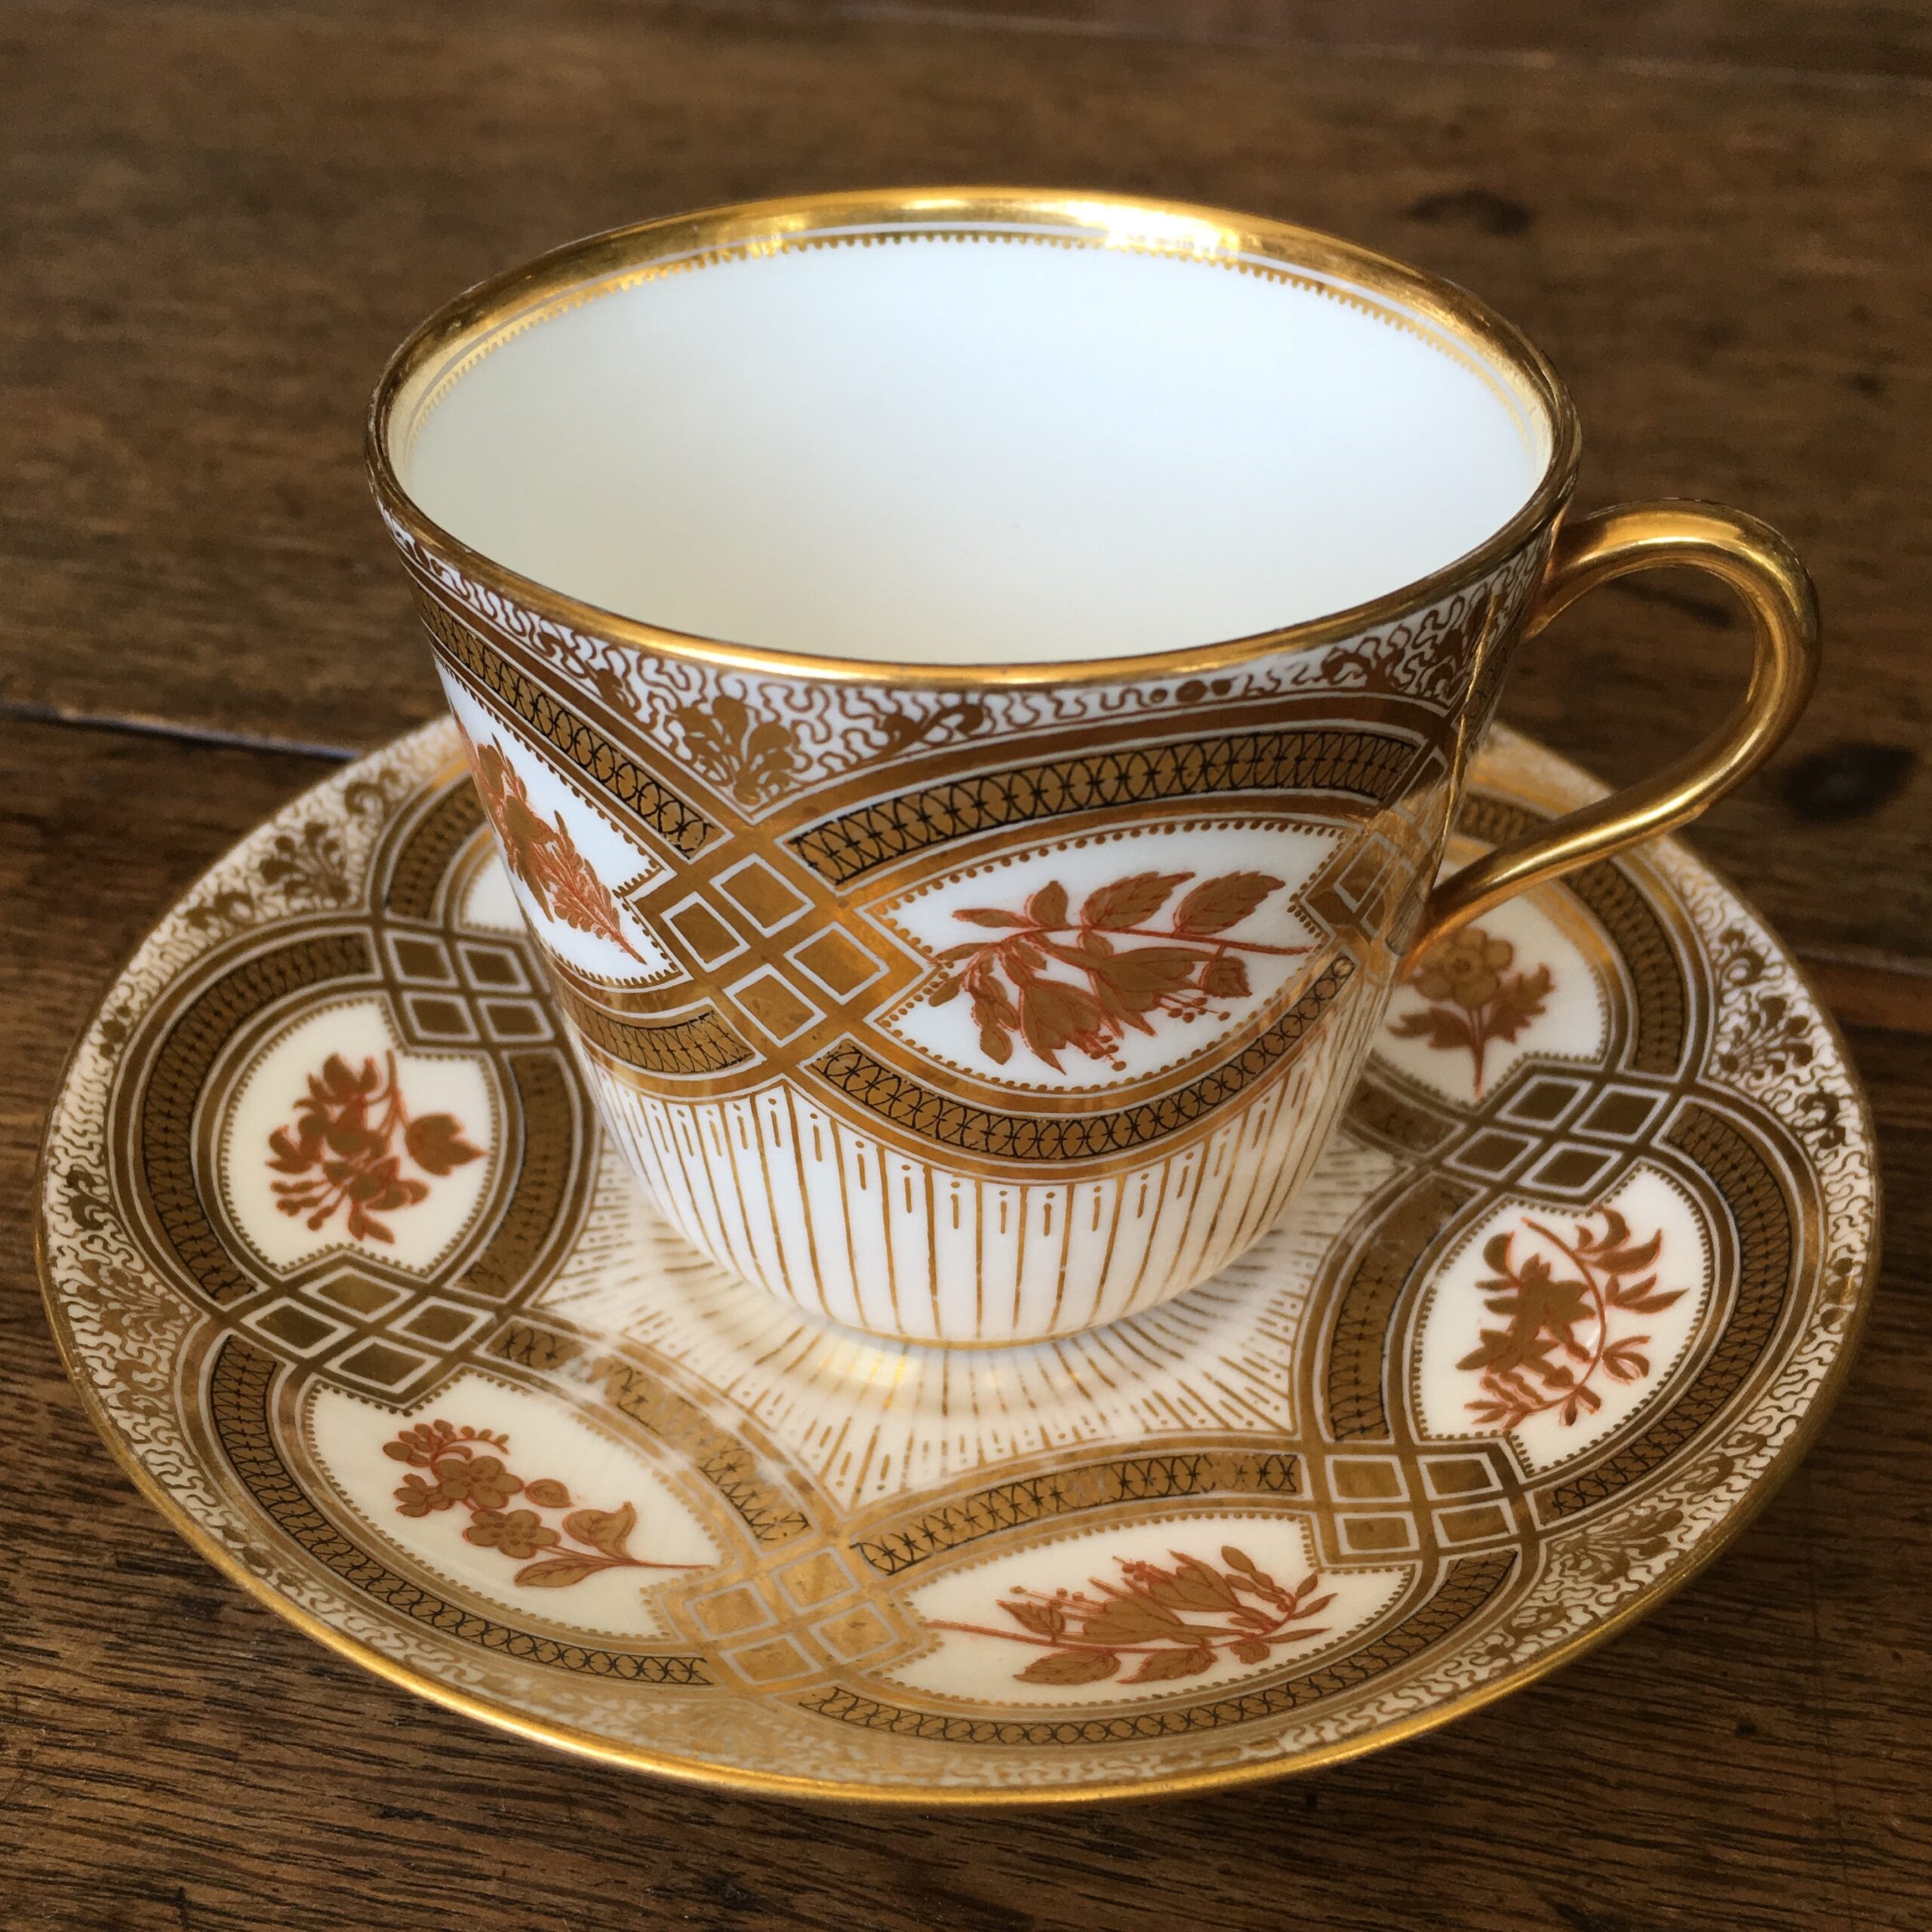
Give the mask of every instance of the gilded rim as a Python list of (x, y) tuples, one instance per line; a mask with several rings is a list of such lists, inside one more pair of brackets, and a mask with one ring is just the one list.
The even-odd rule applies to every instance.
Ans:
[[(365, 451), (373, 486), (383, 512), (417, 542), (499, 595), (554, 622), (654, 654), (740, 670), (832, 681), (942, 688), (1078, 683), (1196, 674), (1333, 641), (1427, 605), (1485, 576), (1561, 515), (1574, 485), (1581, 441), (1576, 411), (1560, 377), (1523, 334), (1460, 286), (1319, 231), (1197, 204), (1073, 190), (971, 186), (876, 190), (748, 202), (669, 217), (598, 233), (547, 253), (465, 291), (418, 326), (394, 353), (377, 384), (368, 420)], [(1481, 545), (1437, 571), (1367, 602), (1305, 622), (1216, 642), (1128, 657), (1054, 663), (937, 666), (796, 654), (678, 632), (611, 612), (531, 580), (472, 549), (425, 514), (399, 479), (390, 455), (398, 408), (409, 384), (430, 365), (574, 289), (645, 265), (765, 242), (777, 244), (854, 229), (923, 229), (949, 223), (1087, 235), (1094, 242), (1214, 260), (1254, 259), (1349, 282), (1421, 315), (1478, 354), (1504, 365), (1546, 417), (1551, 445), (1543, 474), (1523, 506)]]

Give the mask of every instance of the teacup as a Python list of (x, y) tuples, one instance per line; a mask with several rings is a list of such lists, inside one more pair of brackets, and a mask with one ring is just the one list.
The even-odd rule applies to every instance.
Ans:
[[(1552, 368), (1516, 331), (1454, 285), (1324, 235), (1236, 214), (1113, 195), (969, 189), (852, 194), (753, 204), (643, 224), (574, 244), (470, 291), (415, 331), (384, 374), (372, 409), (369, 460), (509, 873), (613, 1139), (682, 1235), (725, 1269), (832, 1321), (897, 1339), (978, 1346), (1038, 1340), (1109, 1321), (1186, 1291), (1238, 1257), (1293, 1198), (1350, 1091), (1393, 988), (1431, 944), (1507, 895), (1686, 821), (1746, 775), (1789, 729), (1815, 672), (1816, 614), (1803, 568), (1773, 532), (1733, 511), (1658, 503), (1561, 523), (1578, 457), (1576, 414)], [(1517, 641), (1604, 578), (1657, 565), (1701, 565), (1740, 593), (1755, 621), (1756, 666), (1738, 713), (1699, 752), (1617, 797), (1525, 834), (1436, 881), (1463, 777)]]

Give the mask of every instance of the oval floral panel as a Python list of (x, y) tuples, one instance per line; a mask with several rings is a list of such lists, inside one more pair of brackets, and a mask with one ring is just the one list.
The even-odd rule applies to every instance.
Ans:
[[(509, 746), (473, 740), (439, 723), (309, 794), (231, 854), (161, 923), (88, 1030), (48, 1131), (43, 1196), (46, 1294), (70, 1371), (116, 1454), (197, 1548), (309, 1632), (426, 1696), (614, 1761), (731, 1786), (924, 1804), (1168, 1792), (1275, 1775), (1392, 1741), (1540, 1673), (1690, 1576), (1798, 1456), (1843, 1372), (1867, 1294), (1875, 1234), (1869, 1120), (1835, 1034), (1760, 921), (1681, 850), (1668, 844), (1503, 907), (1411, 966), (1345, 1123), (1286, 1217), (1222, 1277), (1142, 1318), (1033, 1349), (920, 1351), (805, 1321), (685, 1248), (604, 1146), (521, 929), (532, 918), (613, 981), (659, 970), (622, 897), (586, 892), (582, 855), (637, 841), (541, 788)], [(1263, 872), (1207, 820), (1161, 844), (1097, 840), (1060, 868), (1024, 860), (892, 908), (936, 976), (894, 1023), (934, 1058), (1050, 1082), (1177, 1051), (1299, 971), (1298, 847)], [(1589, 782), (1523, 740), (1500, 734), (1479, 766), (1459, 837), (1469, 850), (1595, 795)]]

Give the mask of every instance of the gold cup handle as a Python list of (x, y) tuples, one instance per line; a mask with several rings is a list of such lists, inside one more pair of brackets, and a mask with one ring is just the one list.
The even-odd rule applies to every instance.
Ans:
[(1744, 513), (1714, 505), (1669, 502), (1616, 507), (1566, 525), (1558, 533), (1526, 635), (1532, 635), (1592, 589), (1618, 576), (1660, 567), (1688, 565), (1709, 570), (1738, 593), (1752, 617), (1755, 652), (1748, 688), (1739, 707), (1710, 740), (1648, 779), (1500, 845), (1438, 883), (1426, 902), (1411, 957), (1525, 887), (1554, 878), (1689, 822), (1752, 773), (1785, 737), (1810, 697), (1820, 658), (1816, 596), (1807, 571), (1784, 540), (1765, 524)]

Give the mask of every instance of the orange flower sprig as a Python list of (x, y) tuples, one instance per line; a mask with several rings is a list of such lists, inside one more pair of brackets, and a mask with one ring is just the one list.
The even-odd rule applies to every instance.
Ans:
[(1662, 1251), (1662, 1232), (1634, 1244), (1625, 1217), (1614, 1208), (1595, 1211), (1601, 1227), (1577, 1224), (1569, 1241), (1541, 1223), (1525, 1220), (1523, 1228), (1574, 1268), (1574, 1277), (1565, 1277), (1540, 1253), (1514, 1258), (1515, 1233), (1499, 1232), (1485, 1246), (1483, 1259), (1491, 1275), (1476, 1284), (1491, 1313), (1505, 1318), (1503, 1327), (1480, 1330), (1478, 1346), (1458, 1361), (1459, 1369), (1481, 1371), (1481, 1395), (1467, 1406), (1479, 1422), (1508, 1429), (1543, 1413), (1554, 1411), (1566, 1427), (1601, 1408), (1601, 1398), (1592, 1383), (1600, 1371), (1611, 1380), (1633, 1383), (1650, 1374), (1649, 1333), (1617, 1333), (1617, 1314), (1659, 1314), (1680, 1300), (1684, 1290), (1659, 1291), (1655, 1267)]
[(1140, 1660), (1125, 1684), (1168, 1681), (1195, 1675), (1210, 1669), (1223, 1654), (1248, 1666), (1266, 1662), (1275, 1645), (1309, 1641), (1327, 1632), (1308, 1622), (1334, 1601), (1332, 1592), (1317, 1595), (1318, 1572), (1288, 1589), (1265, 1573), (1241, 1549), (1229, 1545), (1220, 1552), (1220, 1568), (1177, 1551), (1173, 1568), (1137, 1559), (1118, 1558), (1119, 1584), (1090, 1578), (1092, 1592), (1017, 1590), (998, 1604), (1019, 1630), (935, 1619), (933, 1627), (995, 1638), (1041, 1649), (1043, 1654), (1015, 1674), (1016, 1681), (1063, 1687), (1114, 1678), (1128, 1657)]
[[(1091, 894), (1074, 915), (1066, 887), (1055, 881), (1033, 892), (1020, 912), (994, 907), (960, 909), (953, 915), (963, 922), (1000, 932), (998, 938), (967, 942), (938, 955), (940, 972), (927, 997), (938, 1007), (963, 994), (969, 999), (982, 1050), (998, 1065), (1011, 1060), (1017, 1038), (1054, 1071), (1063, 1071), (1060, 1055), (1069, 1048), (1122, 1071), (1118, 1051), (1129, 1029), (1152, 1036), (1157, 1014), (1189, 1023), (1206, 1012), (1229, 1017), (1217, 1003), (1253, 996), (1243, 953), (1295, 957), (1312, 949), (1238, 938), (1232, 932), (1284, 882), (1262, 872), (1236, 872), (1195, 884), (1178, 902), (1164, 929), (1151, 924), (1192, 873), (1145, 872), (1123, 878)], [(1125, 939), (1154, 941), (1152, 944), (1121, 945)]]
[(497, 743), (472, 746), (472, 766), (478, 794), (497, 832), (507, 865), (546, 915), (567, 927), (605, 939), (640, 963), (647, 963), (623, 931), (615, 900), (578, 848), (561, 812), (552, 822), (543, 818), (529, 800), (526, 783)]
[[(572, 1494), (563, 1482), (545, 1477), (525, 1481), (510, 1472), (502, 1457), (510, 1448), (507, 1435), (437, 1420), (403, 1429), (383, 1447), (386, 1455), (423, 1474), (408, 1475), (395, 1493), (398, 1514), (416, 1519), (460, 1506), (472, 1516), (463, 1532), (464, 1540), (524, 1563), (512, 1580), (520, 1586), (555, 1589), (570, 1586), (601, 1571), (617, 1568), (684, 1570), (702, 1566), (652, 1561), (632, 1555), (628, 1544), (638, 1514), (629, 1501), (612, 1512), (573, 1507)], [(565, 1512), (558, 1526), (545, 1516)], [(529, 1507), (509, 1508), (518, 1495)]]
[(290, 1178), (271, 1183), (281, 1213), (304, 1218), (309, 1230), (320, 1230), (341, 1208), (347, 1208), (347, 1232), (354, 1238), (393, 1242), (393, 1232), (376, 1217), (413, 1205), (428, 1197), (429, 1183), (403, 1172), (395, 1139), (401, 1134), (402, 1150), (421, 1171), (440, 1178), (483, 1155), (463, 1138), (459, 1121), (446, 1112), (411, 1117), (398, 1084), (395, 1055), (390, 1051), (380, 1064), (368, 1057), (358, 1072), (339, 1054), (329, 1055), (319, 1075), (309, 1076), (306, 1094), (297, 1102), (294, 1124), (275, 1129), (269, 1136), (269, 1168)]
[(1555, 983), (1547, 965), (1538, 964), (1532, 973), (1511, 973), (1515, 950), (1511, 941), (1487, 934), (1479, 926), (1467, 925), (1451, 934), (1426, 952), (1407, 983), (1429, 1004), (1392, 1022), (1390, 1030), (1398, 1038), (1426, 1038), (1432, 1050), (1468, 1052), (1473, 1063), (1475, 1092), (1479, 1097), (1483, 1091), (1487, 1048), (1493, 1041), (1514, 1041), (1528, 1023), (1542, 1014)]

